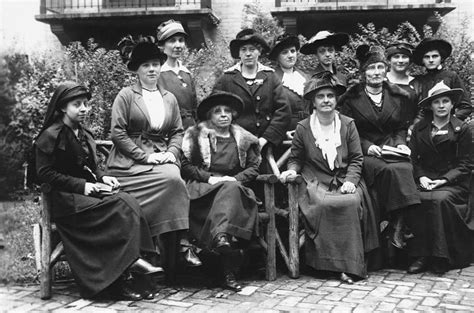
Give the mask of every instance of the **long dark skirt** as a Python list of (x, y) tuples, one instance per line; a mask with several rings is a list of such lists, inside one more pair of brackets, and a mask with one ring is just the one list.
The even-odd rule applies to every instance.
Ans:
[[(417, 257), (435, 257), (447, 259), (451, 267), (458, 268), (468, 266), (471, 260), (472, 250), (472, 244), (474, 241), (474, 226), (472, 222), (474, 219), (474, 208), (469, 208), (467, 204), (469, 194), (467, 190), (451, 186), (444, 186), (437, 190), (421, 192), (421, 197), (422, 203), (420, 209), (410, 211), (408, 222), (415, 237), (408, 242), (408, 252), (410, 256)], [(470, 220), (472, 224), (467, 224)]]
[(368, 187), (374, 189), (377, 199), (379, 214), (380, 218), (385, 219), (386, 215), (394, 211), (420, 203), (420, 196), (413, 177), (413, 168), (410, 162), (387, 162), (380, 158), (369, 156), (364, 158), (363, 174)]
[(55, 219), (58, 231), (64, 245), (65, 253), (82, 297), (87, 298), (93, 297), (110, 285), (136, 260), (144, 253), (153, 253), (154, 247), (147, 223), (136, 200), (126, 193), (122, 192), (99, 200), (88, 196), (88, 203), (95, 202), (91, 207), (76, 214)]
[(129, 193), (138, 200), (149, 225), (152, 236), (157, 236), (168, 232), (188, 229), (189, 225), (188, 219), (189, 211), (189, 199), (184, 181), (181, 179), (180, 170), (178, 166), (174, 164), (162, 164), (155, 165), (151, 171), (145, 172), (132, 176), (117, 176), (123, 190)]
[[(306, 264), (317, 270), (345, 272), (364, 278), (367, 274), (364, 261), (364, 245), (361, 224), (362, 210), (361, 212), (362, 189), (358, 188), (355, 194), (343, 194), (339, 191), (327, 191), (326, 186), (319, 186), (313, 182), (300, 184), (299, 195), (299, 204), (303, 214), (306, 234), (305, 248), (306, 258)], [(373, 240), (373, 244), (377, 245), (377, 240)]]
[(207, 249), (211, 248), (213, 238), (219, 233), (225, 233), (238, 238), (249, 240), (254, 232), (256, 226), (257, 216), (257, 204), (254, 193), (251, 189), (244, 186), (239, 182), (224, 182), (212, 185), (195, 181), (192, 181), (187, 184), (188, 191), (191, 199), (190, 212), (190, 233), (198, 242), (200, 246)]

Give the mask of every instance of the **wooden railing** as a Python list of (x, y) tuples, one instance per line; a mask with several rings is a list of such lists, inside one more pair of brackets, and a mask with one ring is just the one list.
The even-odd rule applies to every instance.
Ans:
[(323, 7), (333, 7), (337, 10), (339, 7), (358, 6), (375, 6), (383, 8), (384, 7), (389, 8), (400, 5), (401, 6), (405, 5), (410, 6), (414, 5), (418, 6), (439, 4), (446, 3), (451, 3), (451, 0), (421, 0), (417, 1), (409, 0), (275, 0), (275, 7), (294, 7), (298, 6)]
[(90, 13), (124, 9), (139, 9), (147, 11), (150, 10), (155, 10), (161, 8), (192, 9), (211, 8), (211, 0), (40, 0), (40, 13), (43, 14), (84, 13)]

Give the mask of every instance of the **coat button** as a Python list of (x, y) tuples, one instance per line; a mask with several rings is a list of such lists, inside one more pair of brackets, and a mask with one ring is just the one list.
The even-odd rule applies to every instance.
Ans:
[(256, 114), (260, 114), (258, 113), (260, 112), (258, 108), (256, 108), (255, 111)]
[(270, 119), (270, 116), (267, 115), (266, 118), (267, 121), (270, 121), (271, 117)]
[(257, 101), (260, 101), (261, 97), (257, 95), (256, 98)]
[(259, 127), (260, 125), (260, 123), (258, 121), (256, 124), (256, 127)]

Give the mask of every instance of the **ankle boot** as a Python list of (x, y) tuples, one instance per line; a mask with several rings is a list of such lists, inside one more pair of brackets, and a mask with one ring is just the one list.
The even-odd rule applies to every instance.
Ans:
[(390, 243), (394, 246), (399, 249), (401, 249), (405, 248), (406, 244), (404, 240), (404, 236), (403, 227), (404, 229), (403, 217), (400, 213), (395, 219), (393, 226), (393, 231), (390, 237)]
[(129, 268), (130, 272), (146, 275), (163, 273), (163, 268), (154, 266), (148, 262), (141, 258), (138, 258)]

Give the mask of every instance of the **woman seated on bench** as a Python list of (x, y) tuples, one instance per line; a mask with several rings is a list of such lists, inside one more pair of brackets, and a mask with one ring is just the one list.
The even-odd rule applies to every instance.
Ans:
[(249, 182), (254, 181), (257, 176), (260, 163), (259, 145), (258, 138), (238, 125), (232, 124), (238, 114), (242, 113), (243, 103), (239, 96), (223, 91), (216, 91), (201, 102), (197, 110), (198, 117), (201, 123), (186, 130), (183, 142), (183, 157), (182, 175), (187, 181), (187, 188), (191, 199), (190, 214), (190, 233), (198, 241), (198, 245), (205, 249), (213, 251), (219, 255), (222, 264), (224, 280), (223, 287), (237, 291), (241, 289), (234, 276), (232, 260), (234, 254), (233, 243), (233, 238), (249, 240), (253, 233), (257, 218), (257, 204), (255, 196), (252, 190), (245, 186)]
[(415, 177), (421, 191), (421, 208), (411, 211), (407, 222), (415, 236), (408, 244), (408, 254), (415, 260), (408, 270), (409, 273), (417, 273), (425, 271), (429, 266), (434, 273), (442, 274), (451, 268), (461, 268), (469, 265), (472, 260), (472, 244), (474, 240), (474, 207), (468, 207), (470, 177), (474, 162), (474, 147), (472, 143), (472, 133), (469, 125), (462, 122), (452, 114), (464, 91), (460, 88), (451, 89), (441, 81), (428, 92), (428, 97), (419, 103), (419, 108), (425, 108), (425, 117), (414, 128), (410, 143)]
[[(160, 267), (155, 267), (140, 257), (147, 254), (152, 256), (154, 249), (148, 226), (137, 201), (125, 192), (117, 192), (120, 185), (116, 178), (104, 175), (97, 167), (95, 144), (91, 132), (81, 125), (90, 109), (88, 102), (91, 96), (85, 87), (73, 82), (66, 82), (57, 87), (49, 103), (43, 127), (35, 143), (36, 173), (38, 182), (51, 184), (51, 216), (56, 225), (65, 250), (66, 256), (82, 297), (87, 298), (94, 297), (107, 290), (115, 298), (134, 301), (150, 297), (149, 292), (143, 289), (140, 293), (133, 289), (128, 278), (128, 271), (137, 271), (143, 273), (157, 273), (162, 271)], [(101, 193), (102, 188), (107, 186), (115, 192)]]
[[(363, 278), (367, 276), (364, 260), (364, 245), (361, 224), (361, 214), (368, 215), (367, 207), (362, 211), (361, 205), (366, 189), (361, 180), (363, 158), (357, 129), (352, 119), (338, 113), (335, 109), (337, 96), (341, 95), (346, 89), (331, 72), (325, 71), (317, 74), (306, 84), (304, 97), (312, 102), (310, 117), (298, 123), (292, 143), (290, 156), (287, 164), (288, 170), (283, 172), (280, 178), (282, 182), (288, 182), (300, 172), (304, 180), (299, 189), (299, 205), (303, 214), (306, 233), (305, 249), (306, 253), (306, 264), (317, 270), (336, 272), (342, 282), (352, 284), (354, 277)], [(377, 246), (376, 231), (373, 231), (371, 241), (368, 245), (373, 249)]]

